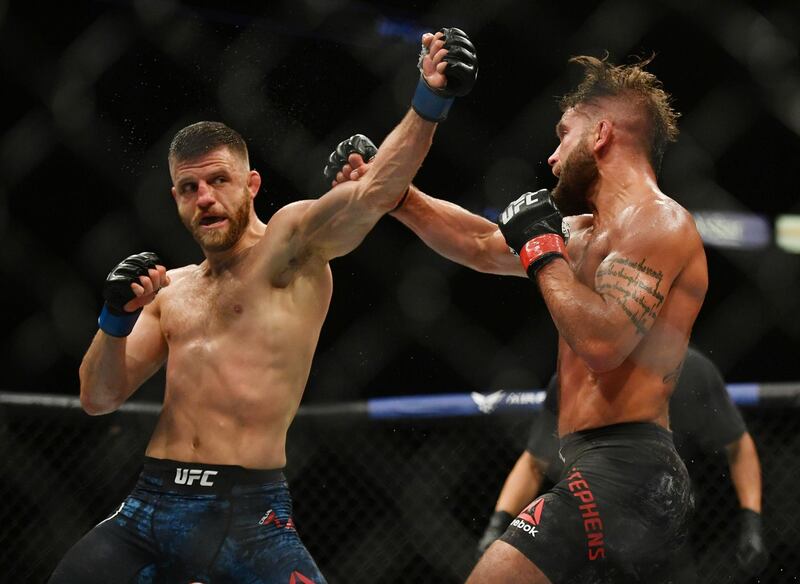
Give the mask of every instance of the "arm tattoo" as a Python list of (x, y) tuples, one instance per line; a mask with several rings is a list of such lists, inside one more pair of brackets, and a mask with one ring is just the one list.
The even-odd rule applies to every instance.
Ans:
[(639, 333), (644, 334), (650, 329), (664, 300), (664, 295), (658, 290), (663, 277), (662, 272), (653, 269), (645, 263), (646, 257), (637, 262), (624, 258), (613, 258), (602, 263), (596, 274), (596, 291), (604, 296), (612, 298), (619, 304)]
[(679, 377), (682, 370), (684, 363), (683, 359), (676, 368), (666, 374), (662, 379), (663, 383), (666, 385), (676, 382)]

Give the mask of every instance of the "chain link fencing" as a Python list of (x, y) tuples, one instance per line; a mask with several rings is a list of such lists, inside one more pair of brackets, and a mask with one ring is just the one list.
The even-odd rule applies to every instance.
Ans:
[[(416, 412), (410, 417), (374, 417), (362, 403), (303, 407), (289, 433), (287, 476), (295, 503), (294, 516), (300, 535), (331, 584), (463, 582), (474, 565), (476, 543), (485, 526), (503, 482), (525, 444), (535, 412), (520, 408), (498, 409), (489, 414), (446, 416)], [(68, 398), (54, 399), (48, 406), (33, 405), (16, 396), (0, 405), (0, 573), (2, 582), (27, 583), (44, 582), (60, 558), (86, 531), (113, 512), (134, 484), (159, 406), (133, 403), (113, 414), (90, 419)], [(764, 486), (764, 522), (772, 562), (757, 582), (776, 584), (798, 581), (800, 536), (800, 496), (793, 464), (800, 453), (800, 421), (793, 407), (747, 407), (743, 411), (761, 458)], [(694, 482), (698, 507), (693, 538), (700, 582), (710, 584), (735, 582), (736, 500), (723, 455), (687, 461)]]

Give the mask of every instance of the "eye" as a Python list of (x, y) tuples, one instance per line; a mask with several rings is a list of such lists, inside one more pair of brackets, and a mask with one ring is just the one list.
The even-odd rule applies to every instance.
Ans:
[(226, 177), (220, 175), (220, 176), (215, 177), (212, 182), (217, 185), (225, 183), (227, 181)]
[(197, 183), (191, 182), (187, 182), (180, 185), (179, 192), (182, 194), (191, 194), (197, 190)]

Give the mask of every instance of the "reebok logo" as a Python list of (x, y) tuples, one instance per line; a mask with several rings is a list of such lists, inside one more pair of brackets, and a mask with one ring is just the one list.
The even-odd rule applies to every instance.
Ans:
[(537, 527), (540, 523), (542, 511), (545, 500), (542, 498), (538, 498), (527, 508), (518, 515), (518, 517), (511, 522), (511, 526), (518, 528), (527, 533), (534, 538), (538, 532)]
[(218, 474), (218, 471), (208, 470), (177, 468), (174, 483), (181, 485), (191, 485), (199, 479), (199, 484), (202, 486), (213, 486), (213, 482), (210, 478)]
[(525, 193), (508, 205), (501, 215), (501, 222), (505, 225), (518, 213), (523, 205), (530, 206), (539, 201), (539, 194), (541, 191), (531, 192)]

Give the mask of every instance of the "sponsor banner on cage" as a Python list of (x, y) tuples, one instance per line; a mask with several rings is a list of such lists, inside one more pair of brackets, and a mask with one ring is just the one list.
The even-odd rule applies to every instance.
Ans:
[(500, 410), (520, 408), (537, 408), (544, 402), (545, 396), (545, 392), (541, 391), (508, 391), (500, 390), (487, 395), (476, 392), (473, 392), (469, 395), (481, 413), (488, 414)]
[(766, 218), (755, 214), (739, 212), (719, 211), (694, 211), (693, 215), (699, 232), (705, 244), (716, 247), (740, 249), (756, 249), (766, 247), (771, 242), (771, 232), (769, 224)]
[(367, 401), (367, 410), (370, 418), (440, 417), (445, 416), (468, 416), (493, 413), (499, 411), (519, 409), (534, 410), (540, 409), (545, 397), (545, 390), (528, 390), (512, 391), (500, 390), (489, 394), (474, 392), (470, 394), (441, 394), (435, 395), (374, 398)]
[(800, 253), (800, 215), (779, 215), (776, 220), (776, 242), (779, 248), (791, 253)]

